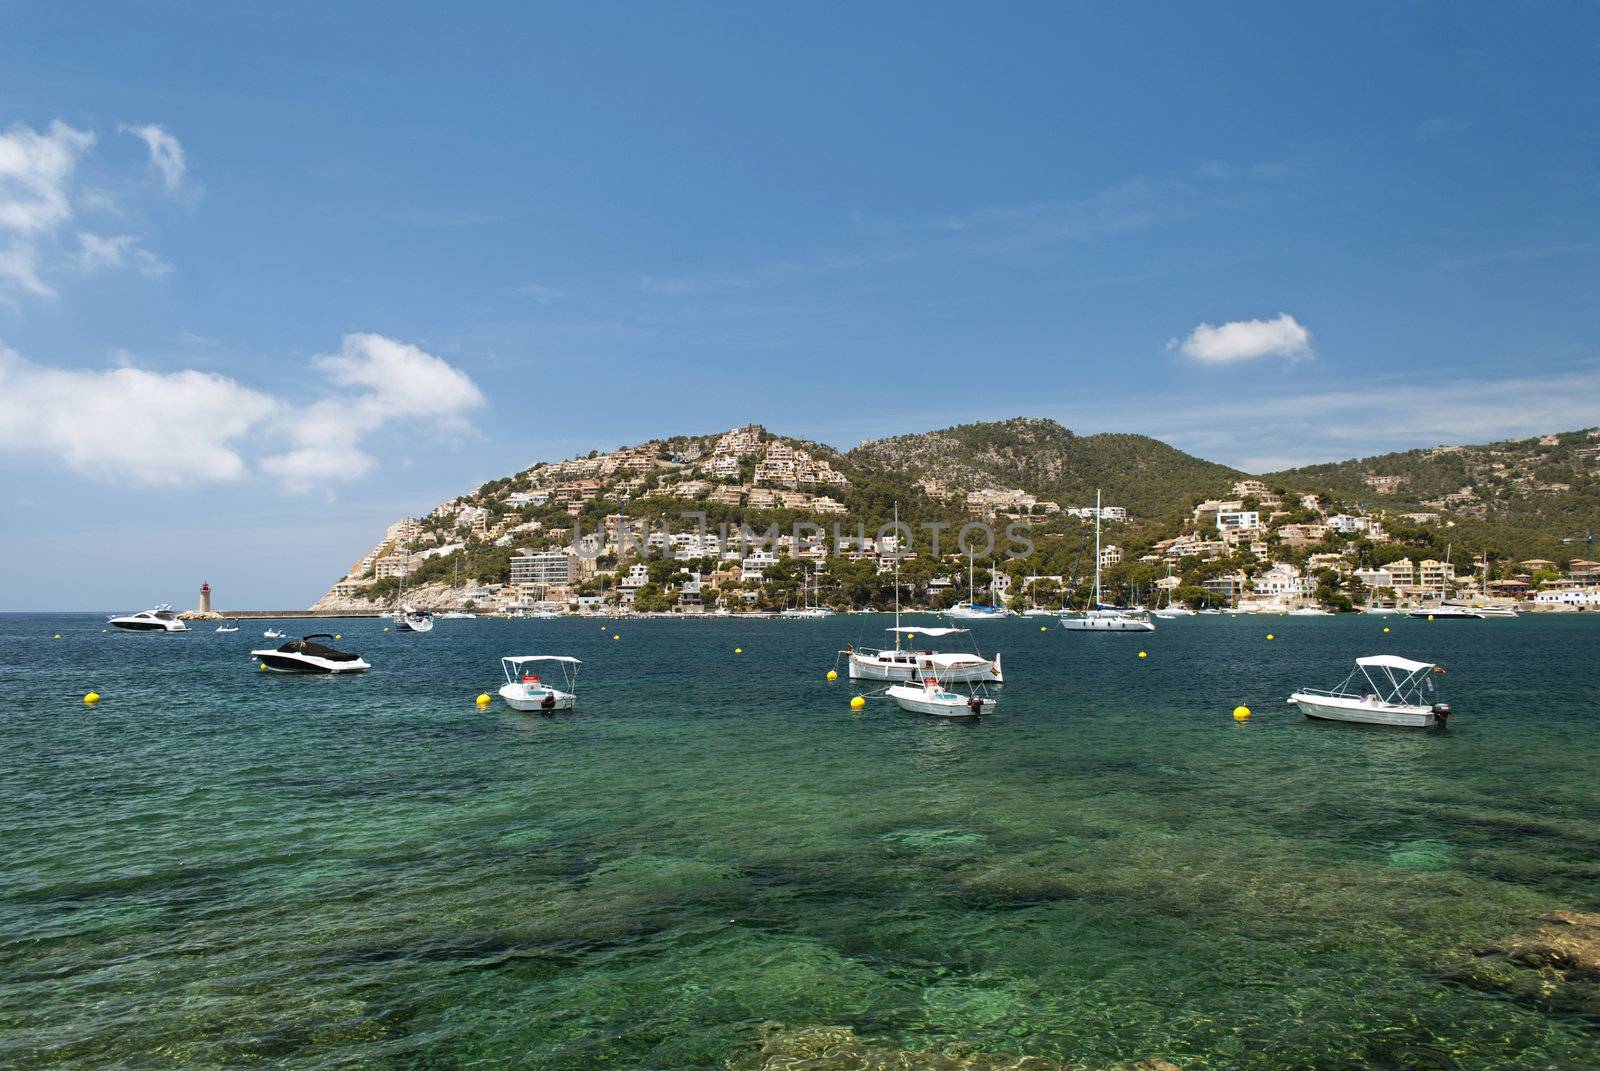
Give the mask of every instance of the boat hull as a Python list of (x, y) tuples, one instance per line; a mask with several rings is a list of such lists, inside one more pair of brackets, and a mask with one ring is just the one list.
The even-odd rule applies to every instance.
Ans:
[(175, 633), (189, 631), (187, 627), (180, 624), (176, 627), (148, 621), (123, 621), (113, 620), (108, 623), (120, 630), (134, 632), (170, 632)]
[(992, 711), (998, 701), (988, 698), (973, 699), (948, 693), (930, 695), (923, 687), (891, 687), (886, 692), (905, 711), (933, 716), (954, 718), (979, 716)]
[(262, 650), (251, 652), (266, 669), (274, 672), (294, 674), (314, 674), (329, 675), (364, 672), (370, 668), (370, 664), (359, 658), (351, 660), (332, 660), (313, 655), (282, 652), (275, 650)]
[(1156, 629), (1152, 622), (1126, 617), (1070, 617), (1061, 619), (1058, 627), (1067, 631), (1104, 632), (1152, 632)]
[(508, 706), (520, 712), (548, 713), (569, 712), (574, 708), (575, 695), (555, 689), (531, 688), (521, 684), (506, 684), (499, 689), (499, 695)]
[(1288, 701), (1298, 707), (1308, 719), (1401, 727), (1426, 728), (1441, 724), (1439, 717), (1430, 706), (1408, 706), (1334, 697), (1318, 696), (1295, 693)]

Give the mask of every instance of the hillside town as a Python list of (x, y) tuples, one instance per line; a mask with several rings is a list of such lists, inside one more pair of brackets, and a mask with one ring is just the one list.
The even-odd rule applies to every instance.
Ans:
[[(959, 484), (926, 477), (906, 488), (906, 506), (922, 503), (915, 522), (894, 530), (880, 509), (867, 515), (840, 454), (778, 437), (753, 423), (710, 437), (658, 441), (531, 468), (435, 506), (426, 516), (395, 522), (313, 608), (322, 611), (385, 608), (403, 598), (437, 607), (508, 613), (769, 613), (808, 605), (843, 610), (881, 608), (893, 602), (896, 569), (903, 604), (940, 611), (967, 597), (1002, 608), (1081, 606), (1090, 596), (1095, 564), (1090, 534), (1098, 520), (1102, 536), (1098, 561), (1105, 592), (1128, 605), (1183, 605), (1268, 613), (1300, 609), (1411, 608), (1459, 602), (1555, 611), (1600, 610), (1600, 566), (1590, 559), (1495, 561), (1449, 541), (1450, 508), (1399, 511), (1338, 504), (1325, 495), (1242, 478), (1223, 488), (1195, 488), (1181, 525), (1132, 515), (1124, 506), (1049, 501), (1024, 488)], [(1375, 492), (1393, 479), (1374, 476)]]

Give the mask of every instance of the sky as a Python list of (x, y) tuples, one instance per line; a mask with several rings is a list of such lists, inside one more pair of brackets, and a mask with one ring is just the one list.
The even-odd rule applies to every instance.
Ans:
[(276, 609), (308, 606), (397, 519), (533, 463), (679, 433), (709, 433), (747, 422), (846, 448), (862, 439), (1019, 415), (1053, 417), (1078, 432), (1137, 431), (1250, 472), (1445, 442), (1483, 441), (1600, 424), (1600, 9), (1592, 5), (977, 4), (101, 5), (0, 3), (0, 554), (0, 609), (128, 609), (190, 603), (205, 578), (222, 606)]

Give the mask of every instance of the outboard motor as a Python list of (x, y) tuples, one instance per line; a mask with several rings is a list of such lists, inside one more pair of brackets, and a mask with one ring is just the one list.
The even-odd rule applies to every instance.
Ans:
[(552, 694), (547, 693), (541, 702), (541, 708), (546, 710), (553, 709), (556, 704), (556, 697)]
[(1436, 718), (1438, 723), (1441, 727), (1446, 726), (1451, 713), (1451, 709), (1448, 703), (1434, 703), (1431, 708), (1432, 712)]
[(979, 715), (982, 713), (983, 703), (980, 697), (974, 696), (969, 700), (968, 706), (973, 715)]

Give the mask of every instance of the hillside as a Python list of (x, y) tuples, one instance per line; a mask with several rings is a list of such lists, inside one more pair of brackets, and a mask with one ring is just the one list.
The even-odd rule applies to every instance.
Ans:
[(1200, 459), (1152, 438), (1134, 434), (1077, 435), (1051, 419), (1015, 418), (1003, 421), (962, 425), (936, 431), (863, 442), (844, 456), (865, 470), (916, 480), (935, 479), (956, 490), (967, 491), (996, 486), (1019, 487), (1041, 497), (1079, 506), (1092, 504), (1096, 488), (1103, 489), (1106, 502), (1125, 506), (1132, 514), (1145, 517), (1165, 516), (1184, 508), (1193, 495), (1219, 492), (1244, 475), (1226, 466)]
[(1525, 439), (1466, 446), (1441, 446), (1296, 468), (1262, 478), (1271, 483), (1329, 490), (1353, 505), (1359, 501), (1369, 508), (1434, 512), (1453, 519), (1467, 541), (1497, 545), (1508, 556), (1565, 559), (1573, 549), (1561, 539), (1579, 536), (1600, 520), (1600, 427)]

